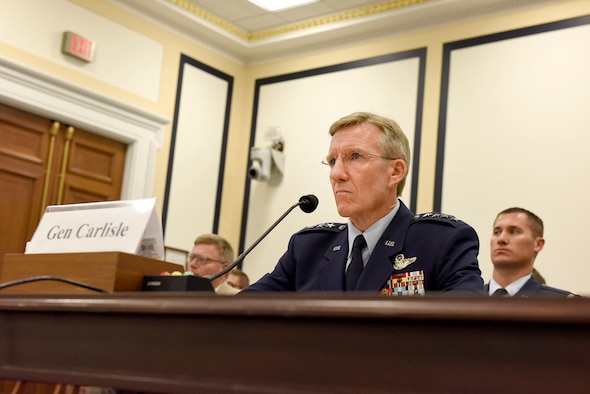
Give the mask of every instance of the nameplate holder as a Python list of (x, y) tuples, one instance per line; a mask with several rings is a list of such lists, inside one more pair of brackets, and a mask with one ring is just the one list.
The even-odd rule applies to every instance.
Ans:
[(90, 252), (121, 252), (138, 255), (155, 259), (164, 259), (164, 251), (162, 229), (155, 207), (156, 198), (113, 201), (48, 206), (45, 211), (33, 236), (26, 246), (25, 254)]

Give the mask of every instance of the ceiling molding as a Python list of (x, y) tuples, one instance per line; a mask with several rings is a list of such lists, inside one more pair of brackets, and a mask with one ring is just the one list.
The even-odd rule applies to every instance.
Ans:
[(209, 12), (187, 0), (166, 0), (170, 3), (206, 21), (215, 25), (233, 35), (248, 42), (252, 42), (271, 37), (275, 37), (300, 31), (353, 20), (357, 20), (390, 11), (397, 10), (414, 5), (427, 2), (433, 0), (403, 0), (387, 1), (372, 5), (357, 8), (342, 12), (335, 13), (327, 16), (305, 20), (300, 22), (288, 24), (275, 28), (252, 31), (248, 31), (237, 26)]
[[(323, 12), (317, 11), (314, 17), (300, 18), (268, 28), (247, 29), (240, 25), (242, 21), (234, 16), (242, 11), (251, 11), (254, 6), (246, 1), (233, 0), (229, 10), (224, 0), (213, 3), (209, 0), (110, 0), (134, 13), (139, 14), (200, 44), (220, 54), (245, 65), (258, 64), (348, 45), (430, 28), (491, 16), (541, 4), (555, 3), (561, 0), (416, 0), (370, 1), (320, 0)], [(359, 4), (366, 4), (360, 7), (351, 7), (327, 14), (325, 10), (331, 10), (330, 5)], [(259, 10), (262, 18), (277, 18), (276, 14)], [(219, 6), (215, 14), (201, 5)]]

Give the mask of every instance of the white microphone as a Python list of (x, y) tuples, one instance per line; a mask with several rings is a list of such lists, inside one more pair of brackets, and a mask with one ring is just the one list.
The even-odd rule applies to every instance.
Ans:
[(277, 221), (272, 224), (268, 230), (264, 233), (245, 251), (237, 257), (235, 261), (223, 270), (218, 273), (213, 275), (206, 276), (204, 277), (212, 281), (226, 274), (243, 261), (243, 260), (250, 252), (257, 245), (295, 208), (299, 206), (304, 213), (311, 213), (316, 209), (319, 203), (318, 198), (313, 194), (302, 196), (299, 200), (299, 202), (291, 206)]

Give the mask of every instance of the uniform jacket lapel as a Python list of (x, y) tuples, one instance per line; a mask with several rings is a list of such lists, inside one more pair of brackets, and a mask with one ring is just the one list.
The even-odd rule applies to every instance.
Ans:
[(532, 275), (527, 281), (515, 295), (515, 297), (524, 296), (528, 294), (535, 294), (539, 291), (538, 290), (542, 285), (541, 283), (536, 280)]
[(377, 243), (366, 266), (361, 275), (357, 287), (356, 291), (379, 291), (390, 277), (393, 272), (393, 264), (394, 256), (401, 252), (403, 247), (407, 230), (413, 219), (414, 214), (400, 201), (400, 207), (394, 218), (388, 226), (380, 239)]
[(344, 274), (348, 253), (347, 231), (342, 231), (330, 246), (326, 250), (324, 254), (324, 259), (321, 266), (318, 271), (319, 290), (326, 291), (344, 291)]

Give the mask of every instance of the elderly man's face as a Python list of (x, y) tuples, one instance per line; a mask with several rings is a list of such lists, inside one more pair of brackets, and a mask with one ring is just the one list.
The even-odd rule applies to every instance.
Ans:
[(341, 216), (350, 218), (353, 224), (362, 231), (389, 212), (397, 202), (397, 195), (396, 188), (405, 175), (407, 168), (403, 160), (389, 160), (394, 158), (385, 158), (381, 148), (379, 144), (383, 131), (375, 125), (369, 123), (342, 128), (337, 131), (332, 138), (327, 159), (331, 167), (330, 174), (330, 179), (338, 211)]

